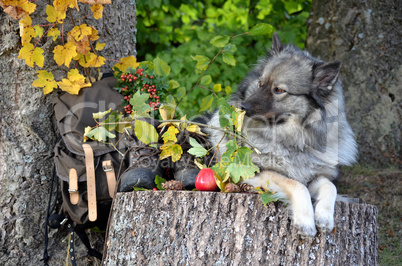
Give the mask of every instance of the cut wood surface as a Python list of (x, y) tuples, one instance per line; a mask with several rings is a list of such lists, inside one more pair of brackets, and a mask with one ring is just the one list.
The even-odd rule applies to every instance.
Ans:
[(337, 202), (335, 210), (335, 223), (336, 229), (332, 232), (322, 234), (318, 233), (314, 238), (301, 238), (293, 227), (288, 212), (282, 203), (271, 203), (264, 206), (259, 196), (254, 194), (219, 193), (215, 192), (140, 191), (127, 193), (118, 193), (115, 198), (105, 248), (103, 264), (108, 265), (377, 265), (377, 207), (370, 205), (353, 203)]

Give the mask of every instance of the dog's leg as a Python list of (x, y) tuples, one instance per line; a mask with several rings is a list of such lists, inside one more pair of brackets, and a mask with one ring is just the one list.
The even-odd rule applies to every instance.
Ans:
[(292, 213), (292, 218), (294, 225), (298, 230), (299, 234), (307, 236), (313, 236), (317, 233), (314, 221), (314, 213), (310, 195), (306, 186), (299, 182), (272, 171), (262, 171), (260, 174), (253, 178), (247, 180), (244, 182), (255, 187), (261, 186), (273, 191), (277, 192), (278, 197), (287, 199), (289, 203), (289, 208)]
[(334, 212), (335, 202), (337, 194), (337, 190), (334, 184), (330, 180), (325, 177), (319, 177), (310, 184), (308, 188), (313, 199), (315, 199), (315, 220), (316, 224), (320, 231), (329, 231), (333, 229), (334, 225)]

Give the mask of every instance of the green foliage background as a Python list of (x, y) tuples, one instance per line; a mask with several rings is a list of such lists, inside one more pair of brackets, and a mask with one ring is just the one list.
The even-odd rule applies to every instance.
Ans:
[[(170, 65), (172, 72), (170, 77), (178, 81), (183, 88), (181, 95), (177, 95), (177, 99), (184, 95), (184, 88), (188, 91), (193, 87), (202, 73), (195, 69), (196, 62), (190, 57), (197, 55), (207, 56), (211, 59), (216, 55), (219, 49), (210, 44), (210, 40), (217, 35), (236, 35), (247, 31), (257, 24), (262, 23), (267, 23), (271, 25), (284, 43), (293, 43), (304, 49), (304, 43), (306, 36), (306, 25), (312, 0), (296, 0), (292, 1), (278, 0), (264, 0), (258, 1), (248, 0), (209, 0), (203, 1), (183, 0), (149, 0), (147, 1), (137, 1), (137, 57), (139, 61), (148, 60), (159, 57)], [(252, 36), (244, 35), (231, 41), (238, 48), (232, 53), (236, 60), (236, 66), (231, 66), (224, 63), (220, 55), (208, 70), (207, 74), (211, 75), (212, 81), (209, 90), (216, 83), (222, 84), (222, 88), (229, 86), (235, 91), (237, 85), (246, 75), (257, 59), (265, 54), (269, 50), (271, 43), (270, 36)], [(212, 93), (208, 90), (198, 87), (181, 102), (179, 107), (186, 113), (188, 119), (200, 112), (202, 99)]]

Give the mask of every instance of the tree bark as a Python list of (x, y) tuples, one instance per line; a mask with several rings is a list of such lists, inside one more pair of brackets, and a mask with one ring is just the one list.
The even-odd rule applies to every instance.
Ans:
[(377, 208), (372, 205), (337, 202), (335, 210), (335, 222), (336, 230), (330, 233), (318, 234), (313, 238), (301, 238), (293, 227), (286, 209), (282, 203), (270, 203), (265, 207), (258, 195), (252, 194), (218, 193), (212, 192), (141, 191), (130, 193), (118, 193), (115, 198), (106, 241), (103, 264), (108, 265), (377, 265)]
[[(24, 61), (17, 59), (19, 50), (21, 46), (18, 21), (14, 20), (1, 10), (0, 15), (0, 123), (0, 265), (37, 265), (42, 258), (44, 241), (44, 225), (53, 167), (53, 148), (58, 136), (56, 125), (53, 117), (52, 98), (56, 93), (49, 95), (44, 95), (41, 89), (35, 88), (31, 85), (36, 78), (36, 68), (27, 67)], [(135, 54), (136, 14), (135, 1), (115, 1), (112, 5), (105, 5), (103, 19), (82, 19), (80, 23), (87, 23), (94, 26), (99, 32), (101, 42), (107, 43), (102, 53), (105, 58), (118, 60), (123, 57)], [(51, 264), (62, 264), (67, 255), (66, 231), (50, 232), (49, 253), (52, 257)], [(59, 67), (54, 63), (52, 53), (54, 44), (50, 39), (44, 37), (39, 46), (45, 50), (46, 56), (44, 69), (54, 72), (56, 81), (66, 76), (67, 68)], [(46, 7), (47, 1), (36, 1), (37, 10), (32, 17), (34, 24), (46, 24)], [(77, 241), (76, 253), (78, 257), (78, 262), (82, 262), (86, 254), (85, 247)], [(111, 72), (115, 62), (109, 60), (106, 65), (101, 68), (101, 72)], [(89, 6), (80, 4), (82, 14), (90, 14)], [(66, 34), (68, 28), (64, 28)]]
[(344, 87), (348, 117), (356, 136), (360, 152), (360, 161), (379, 166), (385, 166), (390, 164), (401, 165), (401, 136), (402, 70), (401, 59), (402, 51), (401, 47), (402, 33), (402, 2), (398, 0), (349, 0), (343, 1), (328, 0), (324, 1), (313, 1), (310, 19), (308, 25), (307, 48), (314, 56), (318, 56), (325, 60), (341, 59), (343, 63), (341, 77)]

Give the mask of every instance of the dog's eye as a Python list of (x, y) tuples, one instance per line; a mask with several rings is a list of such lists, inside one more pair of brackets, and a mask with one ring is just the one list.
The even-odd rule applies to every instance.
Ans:
[(274, 93), (277, 94), (281, 94), (286, 92), (287, 91), (283, 89), (278, 87), (275, 87), (273, 90)]

